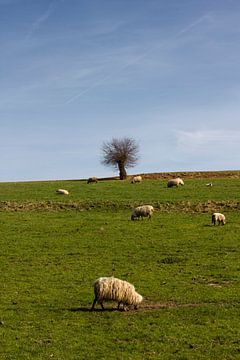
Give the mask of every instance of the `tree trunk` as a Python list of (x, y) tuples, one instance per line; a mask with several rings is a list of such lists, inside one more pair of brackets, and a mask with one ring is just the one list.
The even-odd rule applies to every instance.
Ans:
[(127, 177), (127, 175), (124, 164), (122, 161), (118, 161), (118, 165), (119, 171), (120, 180), (125, 180)]

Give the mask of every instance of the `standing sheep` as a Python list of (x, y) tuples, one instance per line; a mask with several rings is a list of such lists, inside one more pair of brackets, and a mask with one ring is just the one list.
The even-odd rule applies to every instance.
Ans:
[(95, 305), (97, 301), (101, 306), (104, 310), (103, 303), (104, 300), (109, 301), (117, 301), (118, 305), (117, 309), (119, 310), (122, 303), (123, 309), (126, 310), (125, 306), (130, 305), (134, 306), (135, 310), (142, 301), (143, 297), (135, 291), (135, 287), (131, 284), (126, 281), (117, 278), (111, 277), (101, 277), (95, 281), (93, 285), (95, 297), (90, 311), (94, 310)]
[(69, 195), (69, 192), (67, 190), (63, 189), (60, 189), (56, 190), (57, 195), (58, 194), (65, 195)]
[(173, 186), (179, 187), (179, 185), (184, 185), (184, 183), (182, 179), (181, 178), (178, 178), (174, 179), (170, 179), (167, 184), (167, 187), (175, 187)]
[(212, 216), (212, 222), (214, 225), (215, 227), (217, 221), (218, 223), (219, 226), (221, 222), (222, 225), (225, 225), (226, 222), (225, 217), (223, 214), (219, 213), (213, 213)]
[(134, 176), (131, 181), (131, 183), (137, 183), (142, 182), (142, 176), (138, 175), (140, 176)]
[(139, 206), (133, 209), (131, 217), (131, 220), (135, 220), (136, 218), (140, 219), (138, 218), (148, 217), (150, 219), (152, 215), (154, 210), (153, 206), (149, 205), (141, 205), (143, 206)]
[(87, 182), (87, 184), (92, 183), (97, 183), (98, 181), (97, 177), (90, 177)]

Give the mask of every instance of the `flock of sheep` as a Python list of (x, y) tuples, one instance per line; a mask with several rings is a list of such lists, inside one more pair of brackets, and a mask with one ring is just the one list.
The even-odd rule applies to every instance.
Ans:
[[(133, 209), (131, 220), (139, 219), (140, 218), (147, 217), (150, 219), (153, 213), (154, 209), (151, 205), (143, 205)], [(216, 212), (212, 214), (212, 224), (216, 225), (217, 222), (220, 226), (220, 224), (225, 225), (226, 221), (225, 216), (220, 213)], [(180, 177), (168, 180), (167, 185), (168, 188), (175, 187), (184, 186), (184, 182)], [(131, 183), (143, 182), (142, 181), (142, 177), (140, 176), (136, 176), (132, 178)], [(208, 186), (212, 187), (212, 183), (209, 183), (205, 185)]]
[[(91, 309), (92, 312), (95, 307), (96, 303), (99, 303), (104, 310), (103, 301), (116, 301), (118, 304), (117, 309), (120, 310), (122, 305), (122, 310), (127, 310), (127, 306), (132, 306), (136, 309), (143, 299), (141, 295), (137, 293), (134, 286), (128, 282), (114, 277), (100, 277), (95, 281), (93, 285), (94, 291), (94, 300)], [(139, 219), (145, 217), (151, 219), (154, 210), (153, 206), (149, 205), (142, 205), (137, 207), (132, 210), (131, 220)], [(225, 216), (220, 213), (216, 212), (212, 214), (212, 224), (216, 225), (216, 223), (220, 224), (225, 225), (226, 221)], [(177, 178), (168, 180), (167, 184), (167, 188), (183, 186), (184, 184), (183, 180), (179, 177)], [(142, 177), (139, 175), (132, 178), (131, 183), (138, 183), (142, 182)], [(68, 191), (64, 189), (59, 189), (55, 192), (62, 195), (69, 195)], [(97, 183), (98, 179), (96, 177), (92, 177), (87, 180), (87, 183)], [(210, 183), (206, 186), (212, 186), (212, 183)]]

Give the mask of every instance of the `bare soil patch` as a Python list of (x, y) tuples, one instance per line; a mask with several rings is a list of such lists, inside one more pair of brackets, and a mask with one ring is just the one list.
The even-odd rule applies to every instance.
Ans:
[[(119, 311), (116, 306), (114, 304), (110, 305), (105, 304), (105, 308), (103, 309), (102, 309), (98, 307), (93, 310), (93, 312), (120, 312), (126, 314), (126, 315), (137, 312), (156, 311), (166, 309), (170, 309), (193, 308), (197, 308), (206, 306), (218, 306), (223, 307), (238, 306), (240, 305), (239, 303), (221, 302), (212, 302), (190, 303), (184, 303), (184, 304), (173, 302), (158, 302), (144, 301), (143, 303), (139, 305), (138, 309), (135, 309), (131, 307), (127, 310), (122, 309), (122, 307)], [(83, 308), (79, 307), (81, 308), (71, 308), (70, 311), (79, 312), (91, 312), (90, 306), (89, 308)]]
[(226, 171), (209, 171), (189, 172), (170, 172), (154, 173), (138, 174), (140, 175), (145, 179), (166, 179), (179, 177), (184, 178), (194, 179), (207, 178), (205, 179), (214, 178), (240, 178), (240, 171), (238, 170), (230, 170)]
[[(206, 178), (204, 179), (215, 178), (240, 178), (240, 170), (226, 170), (222, 171), (194, 171), (190, 172), (190, 171), (168, 172), (150, 173), (146, 173), (132, 174), (127, 176), (128, 180), (135, 176), (140, 175), (141, 175), (143, 179), (148, 179), (152, 180), (157, 179), (167, 179), (179, 177), (184, 178), (195, 179)], [(107, 181), (108, 180), (119, 180), (119, 176), (115, 176), (113, 177), (99, 178), (99, 180)], [(88, 179), (84, 179), (84, 181), (86, 180)]]
[[(84, 203), (78, 202), (72, 202), (62, 203), (49, 201), (33, 202), (23, 202), (19, 203), (14, 201), (2, 201), (0, 204), (0, 211), (7, 211), (11, 212), (16, 211), (78, 211), (84, 211), (101, 208), (112, 209), (120, 208), (125, 209), (131, 209), (133, 205), (129, 204), (116, 204), (116, 203), (107, 201), (107, 202), (102, 201), (102, 202), (91, 203), (85, 202)], [(181, 211), (195, 213), (211, 213), (217, 209), (220, 211), (226, 211), (240, 210), (240, 201), (210, 201), (198, 203), (194, 203), (190, 201), (179, 201), (181, 202), (167, 203), (159, 203), (161, 202), (152, 203), (156, 211), (167, 212), (177, 211)]]
[(182, 303), (184, 304), (173, 302), (158, 302), (144, 301), (139, 307), (137, 310), (129, 310), (132, 311), (149, 311), (154, 310), (169, 309), (190, 308), (195, 308), (207, 306), (219, 306), (224, 307), (235, 306), (239, 306), (240, 304), (239, 303), (223, 302), (211, 302), (191, 303)]

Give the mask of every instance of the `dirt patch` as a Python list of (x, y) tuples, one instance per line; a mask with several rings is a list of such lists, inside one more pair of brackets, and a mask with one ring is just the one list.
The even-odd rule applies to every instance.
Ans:
[(76, 210), (80, 211), (89, 210), (87, 209), (92, 206), (90, 205), (89, 204), (88, 208), (85, 206), (80, 203), (74, 202), (75, 203), (68, 202), (70, 203), (61, 203), (49, 201), (29, 202), (23, 202), (19, 203), (14, 201), (4, 201), (0, 202), (0, 211), (49, 211), (70, 210)]
[[(131, 204), (117, 204), (113, 202), (100, 202), (90, 203), (86, 202), (82, 203), (78, 202), (73, 202), (61, 203), (49, 201), (35, 202), (23, 202), (19, 203), (14, 201), (2, 201), (0, 204), (0, 211), (45, 211), (87, 211), (93, 209), (107, 209), (109, 210), (118, 208), (119, 209), (131, 209), (133, 205)], [(209, 201), (201, 203), (193, 203), (190, 201), (180, 201), (182, 202), (166, 203), (161, 203), (157, 202), (152, 204), (156, 211), (166, 212), (179, 211), (195, 213), (211, 213), (217, 210), (220, 211), (228, 211), (240, 210), (240, 201)]]
[[(194, 179), (207, 178), (205, 179), (214, 178), (240, 178), (240, 171), (236, 170), (230, 171), (209, 171), (189, 172), (170, 172), (154, 173), (138, 174), (141, 175), (143, 179), (166, 179), (179, 177), (183, 178)], [(134, 175), (130, 176), (128, 177), (130, 178)]]
[(165, 309), (171, 309), (190, 308), (195, 308), (207, 306), (217, 306), (226, 307), (240, 305), (238, 304), (225, 302), (227, 303), (221, 302), (211, 302), (191, 303), (187, 303), (181, 304), (174, 302), (164, 302), (160, 303), (156, 302), (156, 303), (147, 301), (142, 303), (137, 310), (129, 310), (132, 311), (149, 311)]
[(153, 204), (155, 208), (161, 211), (169, 212), (174, 211), (180, 211), (196, 213), (211, 213), (217, 210), (220, 211), (224, 211), (228, 210), (231, 211), (236, 210), (240, 210), (240, 201), (210, 201), (210, 200), (206, 202), (194, 203), (190, 201), (184, 201), (172, 203), (161, 203)]
[[(133, 178), (132, 177), (139, 175), (144, 179), (148, 179), (152, 180), (157, 179), (167, 179), (179, 177), (184, 178), (195, 179), (199, 179), (203, 178), (207, 179), (212, 178), (240, 178), (240, 170), (226, 170), (224, 171), (202, 171), (190, 172), (186, 171), (174, 172), (168, 172), (150, 173), (146, 173), (132, 174), (127, 176), (128, 181), (129, 180)], [(100, 178), (98, 179), (104, 181), (111, 180), (120, 180), (118, 176), (117, 176), (112, 177)], [(85, 182), (88, 179), (84, 179)]]
[(165, 303), (145, 303), (139, 306), (139, 310), (153, 310), (166, 309), (177, 308), (194, 307), (198, 307), (202, 305), (203, 304), (196, 304), (192, 303), (186, 304), (180, 304), (172, 302), (169, 302)]
[(234, 306), (239, 306), (239, 303), (223, 302), (212, 302), (190, 303), (183, 303), (183, 304), (175, 302), (154, 302), (146, 300), (141, 304), (139, 305), (138, 309), (134, 309), (133, 307), (129, 307), (127, 310), (122, 308), (118, 310), (115, 303), (111, 304), (105, 305), (104, 309), (97, 307), (92, 311), (90, 305), (87, 307), (78, 307), (67, 309), (72, 312), (95, 312), (101, 313), (108, 312), (118, 312), (126, 315), (134, 313), (149, 311), (155, 311), (167, 309), (195, 308), (211, 306), (229, 307)]

